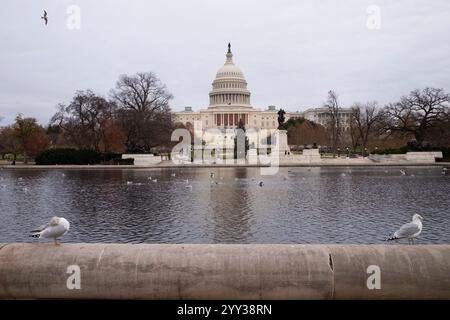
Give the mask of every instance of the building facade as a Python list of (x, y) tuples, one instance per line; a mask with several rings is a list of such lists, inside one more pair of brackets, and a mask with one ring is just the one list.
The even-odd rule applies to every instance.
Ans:
[[(212, 84), (212, 89), (209, 93), (209, 107), (195, 111), (190, 107), (185, 107), (184, 111), (173, 113), (173, 121), (176, 123), (181, 123), (187, 127), (194, 127), (194, 124), (201, 124), (202, 130), (213, 129), (217, 129), (224, 132), (231, 129), (236, 129), (240, 121), (244, 124), (246, 129), (277, 129), (278, 125), (278, 109), (274, 106), (270, 106), (266, 109), (254, 108), (251, 104), (251, 96), (246, 79), (241, 69), (234, 64), (230, 43), (228, 46), (228, 50), (225, 63), (217, 72), (214, 80)], [(313, 109), (309, 109), (303, 112), (286, 112), (285, 117), (286, 121), (292, 118), (303, 118), (325, 125), (327, 120), (326, 115), (326, 108), (317, 108)], [(350, 109), (342, 109), (341, 113), (344, 120), (350, 112)], [(346, 121), (346, 119), (342, 122), (343, 128)], [(230, 135), (228, 139), (234, 139)]]
[[(326, 128), (331, 119), (330, 113), (327, 107), (321, 107), (319, 108), (311, 108), (306, 110), (302, 113), (302, 117), (308, 120), (320, 124)], [(338, 113), (339, 121), (341, 127), (343, 131), (349, 131), (350, 127), (350, 123), (352, 111), (351, 108), (341, 108)]]

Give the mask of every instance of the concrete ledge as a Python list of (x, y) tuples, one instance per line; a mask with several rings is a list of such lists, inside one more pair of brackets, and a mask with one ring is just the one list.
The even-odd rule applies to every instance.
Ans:
[[(391, 245), (226, 245), (80, 244), (66, 244), (56, 247), (51, 244), (0, 244), (0, 298), (9, 299), (59, 298), (110, 299), (450, 299), (450, 245), (423, 246)], [(366, 268), (375, 264), (381, 269), (381, 290), (369, 290), (366, 285), (369, 275)], [(69, 290), (66, 285), (69, 275), (66, 268), (71, 265), (79, 265), (81, 274), (81, 289)]]
[[(253, 164), (238, 164), (234, 165), (224, 164), (191, 164), (179, 165), (173, 164), (169, 161), (165, 161), (159, 164), (146, 166), (124, 165), (51, 165), (47, 166), (43, 165), (14, 165), (0, 166), (0, 170), (138, 170), (161, 169), (175, 169), (179, 168), (183, 169), (214, 168), (254, 168), (269, 167), (269, 165)], [(284, 160), (280, 159), (279, 167), (338, 167), (423, 167), (450, 167), (450, 162), (442, 162), (430, 163), (407, 161), (385, 161), (377, 162), (368, 159), (353, 161), (354, 159), (322, 159), (321, 162), (304, 163), (292, 162), (283, 162)]]
[(155, 156), (152, 154), (122, 154), (122, 159), (134, 159), (134, 165), (137, 166), (147, 166), (156, 165), (162, 162), (162, 158), (159, 156)]
[(444, 158), (442, 152), (432, 152), (408, 152), (405, 154), (393, 154), (385, 155), (371, 154), (369, 157), (371, 160), (381, 162), (379, 161), (388, 162), (406, 162), (423, 163), (427, 163), (432, 164), (436, 162), (436, 159)]
[(442, 152), (407, 152), (406, 155), (406, 160), (409, 161), (418, 161), (431, 162), (435, 162), (436, 157), (437, 158), (443, 158), (443, 156)]

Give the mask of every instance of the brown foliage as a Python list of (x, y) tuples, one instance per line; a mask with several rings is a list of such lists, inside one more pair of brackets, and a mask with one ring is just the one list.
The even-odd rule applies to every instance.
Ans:
[(321, 145), (325, 145), (328, 143), (328, 139), (326, 129), (322, 126), (313, 122), (303, 119), (298, 120), (287, 122), (287, 130), (288, 140), (290, 145), (296, 145), (300, 146), (314, 144)]

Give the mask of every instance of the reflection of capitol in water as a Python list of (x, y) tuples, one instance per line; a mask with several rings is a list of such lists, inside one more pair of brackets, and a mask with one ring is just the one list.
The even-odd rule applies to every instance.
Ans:
[[(262, 129), (273, 130), (278, 128), (278, 109), (274, 106), (270, 106), (265, 110), (253, 107), (250, 100), (251, 94), (247, 87), (247, 82), (241, 69), (234, 64), (233, 54), (229, 43), (225, 64), (217, 71), (216, 76), (212, 84), (212, 89), (209, 94), (209, 105), (206, 109), (202, 109), (198, 111), (193, 111), (191, 107), (186, 107), (184, 111), (173, 113), (174, 123), (181, 123), (188, 127), (194, 127), (194, 125), (203, 131), (209, 129), (216, 129), (224, 136), (228, 134), (227, 139), (234, 139), (233, 132), (242, 121), (246, 129), (253, 129), (258, 131)], [(304, 112), (288, 112), (284, 115), (286, 121), (292, 118), (303, 118), (323, 124), (327, 121), (327, 111), (322, 108), (309, 109)], [(350, 109), (341, 109), (342, 122), (345, 127), (349, 118)], [(200, 131), (195, 134), (202, 134)]]

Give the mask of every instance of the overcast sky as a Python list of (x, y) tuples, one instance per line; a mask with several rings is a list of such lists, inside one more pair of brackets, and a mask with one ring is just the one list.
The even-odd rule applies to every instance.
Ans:
[[(450, 91), (450, 0), (373, 0), (318, 1), (282, 0), (141, 0), (50, 1), (2, 0), (0, 15), (0, 114), (3, 118), (2, 125), (9, 124), (19, 112), (36, 118), (43, 124), (47, 124), (54, 112), (56, 104), (69, 101), (77, 89), (91, 89), (106, 97), (120, 74), (152, 71), (156, 73), (174, 96), (171, 105), (173, 110), (181, 110), (186, 106), (191, 106), (196, 110), (207, 107), (209, 101), (208, 94), (216, 72), (224, 64), (227, 42), (231, 41), (235, 62), (244, 72), (251, 92), (253, 106), (260, 108), (275, 105), (293, 111), (322, 105), (329, 89), (337, 90), (343, 105), (347, 106), (358, 101), (376, 100), (382, 104), (393, 100), (417, 87), (434, 86)], [(81, 8), (81, 30), (70, 30), (67, 26), (67, 7), (73, 3)], [(373, 30), (367, 27), (367, 19), (374, 16), (366, 12), (370, 5), (377, 5), (381, 10), (381, 28)], [(45, 7), (49, 16), (49, 23), (46, 27), (40, 18)]]

